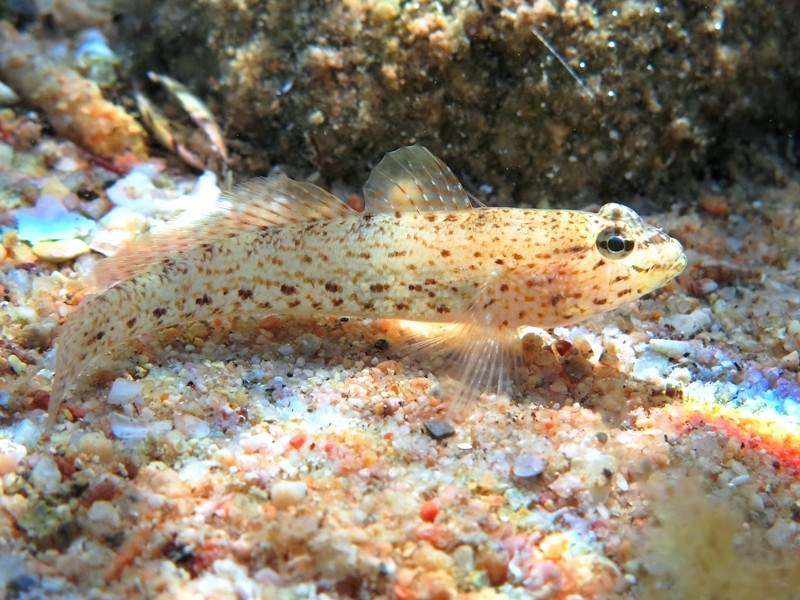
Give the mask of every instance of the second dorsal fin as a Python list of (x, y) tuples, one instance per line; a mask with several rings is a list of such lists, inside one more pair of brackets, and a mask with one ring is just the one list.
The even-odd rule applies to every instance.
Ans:
[(373, 170), (364, 188), (365, 210), (372, 213), (450, 211), (464, 210), (473, 208), (470, 198), (453, 173), (443, 162), (421, 145), (413, 145), (388, 153)]
[(178, 252), (242, 232), (283, 225), (288, 223), (319, 221), (357, 214), (353, 209), (331, 194), (309, 182), (297, 182), (281, 174), (265, 178), (256, 178), (237, 186), (223, 194), (213, 208), (199, 212), (191, 210), (149, 234), (138, 239), (115, 255), (102, 261), (95, 270), (94, 276), (99, 287), (104, 288), (134, 275)]

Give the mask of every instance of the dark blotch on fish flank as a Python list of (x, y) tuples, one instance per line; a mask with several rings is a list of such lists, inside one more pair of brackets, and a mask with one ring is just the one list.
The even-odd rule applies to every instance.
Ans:
[(441, 255), (444, 257), (449, 257), (450, 255), (451, 254), (449, 250), (445, 249), (444, 249), (442, 250), (441, 251)]
[(238, 290), (238, 294), (240, 298), (244, 300), (252, 298), (253, 294), (253, 290), (251, 289), (250, 289), (243, 288)]
[(100, 331), (95, 335), (95, 339), (98, 341), (102, 340), (105, 335), (105, 333), (104, 331)]
[(137, 320), (136, 317), (133, 317), (126, 322), (126, 326), (130, 329), (131, 327), (132, 329)]
[(370, 287), (370, 291), (374, 292), (375, 293), (379, 293), (384, 291), (388, 289), (389, 287), (388, 285), (384, 284), (376, 283), (378, 284), (371, 284)]
[(341, 288), (338, 284), (331, 282), (326, 282), (325, 287), (326, 291), (333, 293), (335, 293), (339, 292)]
[(211, 298), (206, 294), (202, 296), (195, 299), (196, 304), (200, 306), (206, 305), (210, 305), (212, 302)]
[(153, 315), (157, 318), (159, 318), (165, 315), (167, 311), (165, 308), (160, 307), (153, 310)]
[(280, 289), (283, 294), (286, 295), (292, 295), (296, 292), (296, 288), (293, 286), (286, 284), (282, 284)]

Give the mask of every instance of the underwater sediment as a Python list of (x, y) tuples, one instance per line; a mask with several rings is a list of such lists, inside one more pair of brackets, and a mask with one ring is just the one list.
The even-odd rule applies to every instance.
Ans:
[[(347, 0), (321, 3), (307, 2), (205, 0), (198, 2), (138, 2), (119, 19), (120, 36), (130, 47), (140, 70), (158, 68), (197, 89), (204, 89), (216, 99), (241, 170), (262, 174), (274, 160), (319, 169), (324, 177), (361, 182), (372, 160), (402, 143), (422, 143), (474, 183), (474, 191), (504, 201), (540, 205), (547, 202), (577, 206), (592, 200), (637, 194), (661, 197), (688, 191), (687, 182), (703, 177), (733, 177), (749, 164), (741, 155), (745, 145), (762, 142), (766, 133), (797, 127), (800, 66), (785, 58), (800, 53), (797, 4), (790, 1), (713, 1), (708, 3), (467, 1), (417, 2)], [(547, 40), (586, 85), (582, 88), (538, 37)]]

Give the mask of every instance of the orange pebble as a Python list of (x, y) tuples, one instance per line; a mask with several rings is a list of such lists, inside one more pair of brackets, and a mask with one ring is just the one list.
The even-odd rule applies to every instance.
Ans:
[(266, 317), (259, 322), (259, 328), (268, 330), (272, 330), (277, 328), (280, 324), (279, 318), (273, 315), (271, 315)]
[(439, 513), (439, 508), (436, 503), (432, 500), (426, 500), (422, 505), (420, 511), (420, 516), (423, 521), (429, 522), (433, 522)]
[(306, 434), (303, 432), (299, 432), (292, 436), (292, 437), (289, 441), (289, 445), (294, 448), (297, 449), (301, 448), (306, 442)]

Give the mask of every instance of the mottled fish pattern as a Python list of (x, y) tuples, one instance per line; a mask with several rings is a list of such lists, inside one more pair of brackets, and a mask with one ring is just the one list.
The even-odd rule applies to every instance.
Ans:
[(51, 422), (77, 376), (102, 355), (126, 341), (158, 329), (219, 316), (253, 314), (332, 315), (456, 324), (441, 345), (454, 342), (464, 385), (480, 390), (508, 378), (509, 347), (513, 347), (519, 326), (553, 327), (570, 324), (612, 309), (664, 285), (684, 268), (686, 260), (680, 244), (626, 207), (609, 203), (595, 213), (581, 211), (475, 207), (451, 171), (425, 148), (413, 145), (388, 154), (372, 173), (365, 187), (365, 210), (359, 213), (318, 187), (279, 176), (250, 181), (223, 197), (219, 211), (197, 225), (176, 229), (143, 240), (108, 260), (101, 271), (105, 280), (122, 279), (101, 293), (84, 299), (60, 332), (49, 414)]

